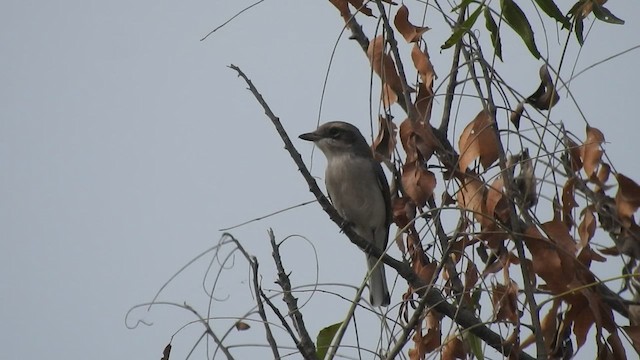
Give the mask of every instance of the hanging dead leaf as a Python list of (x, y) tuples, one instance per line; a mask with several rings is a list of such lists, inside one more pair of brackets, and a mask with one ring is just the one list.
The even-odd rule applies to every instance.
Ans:
[[(385, 38), (381, 35), (370, 42), (367, 54), (374, 72), (381, 78), (383, 84), (386, 84), (392, 91), (396, 95), (403, 93), (402, 84), (399, 76), (397, 72), (395, 64), (392, 58), (385, 50)], [(391, 95), (387, 92), (384, 98), (388, 98), (389, 102), (391, 99)]]
[(442, 147), (440, 143), (435, 136), (429, 124), (421, 121), (411, 122), (408, 118), (401, 123), (399, 131), (400, 138), (407, 157), (405, 162), (411, 162), (416, 160), (421, 157), (424, 162), (428, 161), (436, 150)]
[(476, 266), (472, 261), (467, 261), (467, 267), (464, 274), (464, 288), (465, 290), (463, 294), (462, 303), (471, 306), (472, 304), (471, 296), (472, 290), (475, 286), (479, 278), (479, 274), (478, 270)]
[(497, 284), (492, 287), (492, 295), (491, 299), (493, 306), (495, 320), (500, 321), (508, 321), (514, 324), (519, 323), (519, 318), (517, 304), (517, 294), (518, 288), (516, 283), (511, 280), (507, 285)]
[(524, 241), (526, 246), (532, 255), (532, 261), (533, 271), (546, 282), (547, 287), (554, 293), (561, 293), (567, 290), (568, 284), (572, 281), (573, 277), (571, 273), (565, 273), (563, 267), (563, 262), (556, 247), (552, 242), (544, 237), (535, 226), (529, 226), (525, 232)]
[(623, 345), (617, 332), (613, 332), (607, 339), (607, 342), (611, 351), (611, 359), (622, 360), (626, 360), (627, 358), (625, 350)]
[(580, 1), (577, 3), (583, 3), (578, 7), (580, 8), (575, 9), (583, 18), (587, 16), (593, 11), (593, 5), (600, 6), (607, 2), (607, 0), (591, 0), (589, 1)]
[(409, 12), (408, 8), (403, 4), (398, 10), (394, 19), (394, 24), (396, 28), (405, 39), (408, 43), (419, 41), (422, 35), (431, 28), (427, 27), (419, 27), (412, 24), (408, 21)]
[(596, 223), (594, 213), (594, 208), (592, 204), (581, 211), (583, 219), (578, 228), (578, 232), (581, 242), (581, 246), (584, 247), (588, 246), (589, 242), (593, 237), (595, 233), (596, 227)]
[(244, 331), (250, 329), (250, 325), (243, 321), (239, 320), (234, 324), (236, 329), (239, 331)]
[(401, 229), (405, 228), (415, 217), (416, 215), (415, 205), (412, 200), (408, 197), (395, 197), (392, 201), (393, 216), (393, 220), (396, 225)]
[(599, 164), (603, 153), (601, 149), (601, 144), (605, 141), (603, 133), (598, 129), (587, 125), (586, 131), (587, 137), (584, 143), (581, 147), (581, 157), (585, 173), (587, 178), (591, 177)]
[(425, 50), (421, 50), (419, 46), (415, 44), (412, 50), (411, 55), (414, 65), (420, 77), (420, 79), (427, 89), (432, 89), (434, 80), (437, 78), (432, 64), (428, 52)]
[(458, 204), (464, 209), (473, 213), (473, 217), (482, 225), (488, 225), (493, 217), (486, 213), (485, 198), (486, 200), (486, 189), (483, 183), (472, 177), (467, 177), (463, 185), (457, 195)]
[(383, 159), (390, 160), (392, 154), (395, 149), (396, 143), (397, 126), (393, 123), (392, 119), (381, 116), (379, 116), (379, 129), (378, 134), (372, 145), (373, 151), (375, 156), (378, 161), (382, 161)]
[(341, 15), (346, 22), (350, 20), (352, 16), (349, 9), (348, 4), (350, 3), (357, 11), (362, 13), (368, 16), (373, 16), (372, 11), (364, 4), (364, 0), (330, 0), (331, 3), (340, 11)]
[(573, 226), (574, 222), (573, 211), (578, 205), (575, 200), (575, 185), (576, 177), (570, 177), (567, 181), (563, 187), (562, 196), (562, 220), (565, 225), (570, 230)]
[(459, 148), (460, 152), (459, 165), (460, 170), (465, 171), (470, 164), (478, 157), (485, 170), (494, 163), (498, 158), (499, 150), (499, 142), (495, 131), (493, 127), (494, 123), (492, 116), (488, 111), (482, 110), (476, 117), (476, 118), (467, 125), (461, 135), (459, 141)]
[(515, 110), (511, 113), (510, 117), (510, 121), (518, 131), (519, 129), (520, 121), (524, 111), (524, 102), (519, 102)]
[(569, 160), (571, 169), (575, 172), (579, 171), (582, 168), (583, 164), (581, 159), (581, 155), (582, 147), (577, 145), (574, 141), (567, 136), (564, 140), (565, 145), (566, 149), (566, 155)]
[(436, 184), (436, 180), (435, 176), (431, 171), (427, 170), (421, 162), (419, 160), (415, 161), (404, 163), (401, 180), (403, 188), (408, 196), (419, 206), (425, 206), (427, 201), (432, 197)]
[(487, 189), (486, 208), (487, 214), (493, 214), (496, 218), (502, 220), (500, 221), (506, 222), (509, 218), (510, 211), (508, 201), (504, 196), (504, 180), (502, 176), (498, 175), (491, 185)]
[(169, 360), (170, 358), (170, 354), (172, 347), (171, 343), (167, 344), (163, 351), (163, 355), (161, 359), (162, 360)]
[(431, 353), (436, 349), (440, 347), (441, 341), (440, 321), (437, 319), (438, 315), (432, 310), (427, 312), (426, 319), (426, 329), (427, 333), (423, 335), (423, 330), (421, 322), (416, 325), (412, 339), (414, 343), (414, 347), (409, 350), (409, 359), (414, 360), (424, 360), (427, 354)]
[(539, 88), (530, 96), (526, 99), (529, 104), (540, 110), (547, 110), (554, 106), (559, 100), (559, 96), (554, 86), (552, 78), (546, 65), (542, 65), (539, 71), (539, 74), (541, 81)]
[[(547, 349), (551, 349), (556, 336), (557, 328), (557, 315), (561, 302), (559, 299), (553, 299), (552, 306), (544, 317), (541, 321), (541, 329), (545, 343)], [(523, 349), (527, 347), (535, 342), (535, 334), (530, 334), (520, 345)]]
[(634, 326), (622, 326), (622, 328), (630, 339), (632, 340), (632, 343), (635, 350), (640, 353), (640, 325), (636, 325)]
[(425, 264), (421, 264), (418, 262), (414, 262), (412, 265), (417, 276), (424, 282), (428, 284), (432, 283), (432, 278), (434, 274), (437, 267), (437, 262), (432, 262)]
[(425, 87), (424, 83), (418, 83), (418, 93), (415, 102), (415, 107), (418, 113), (418, 117), (420, 121), (425, 123), (429, 123), (431, 116), (434, 96), (433, 91)]
[(432, 352), (438, 348), (441, 344), (441, 325), (442, 315), (432, 309), (427, 311), (425, 319), (427, 334), (425, 335), (424, 348), (428, 353)]
[(590, 181), (596, 184), (594, 191), (597, 192), (603, 192), (609, 188), (606, 184), (607, 181), (611, 172), (611, 168), (607, 163), (602, 163), (598, 170), (597, 177), (591, 176)]
[(442, 347), (441, 360), (465, 359), (469, 349), (465, 349), (464, 344), (461, 339), (454, 335), (449, 335), (444, 342)]
[(618, 214), (623, 222), (624, 225), (628, 226), (632, 216), (640, 206), (640, 187), (636, 182), (622, 174), (617, 174), (616, 178), (618, 182), (618, 190), (616, 194), (615, 200)]
[(573, 330), (576, 340), (577, 347), (576, 351), (582, 347), (586, 342), (586, 338), (589, 331), (595, 322), (594, 315), (589, 307), (585, 298), (581, 298), (579, 303), (573, 304), (565, 314), (565, 323), (569, 326), (573, 325)]

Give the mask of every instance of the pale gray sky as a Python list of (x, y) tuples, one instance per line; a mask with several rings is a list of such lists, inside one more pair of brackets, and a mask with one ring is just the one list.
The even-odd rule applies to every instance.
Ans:
[[(252, 2), (246, 1), (51, 1), (5, 0), (0, 6), (0, 271), (0, 341), (3, 359), (157, 359), (173, 332), (194, 317), (177, 309), (158, 307), (149, 313), (138, 311), (131, 317), (155, 324), (128, 331), (123, 315), (133, 305), (150, 300), (162, 284), (187, 261), (219, 240), (220, 229), (312, 198), (271, 125), (240, 79), (225, 66), (236, 63), (254, 81), (292, 136), (315, 128), (322, 87), (331, 52), (344, 22), (328, 1), (264, 1), (201, 43), (198, 39)], [(573, 93), (592, 125), (602, 129), (609, 143), (605, 148), (619, 171), (640, 180), (636, 151), (638, 65), (640, 54), (636, 50), (593, 69), (572, 82)], [(233, 232), (262, 263), (265, 274), (272, 274), (266, 229), (272, 227), (279, 238), (292, 234), (306, 235), (316, 247), (320, 264), (320, 281), (359, 284), (364, 273), (364, 257), (337, 230), (315, 204), (241, 228)], [(338, 48), (329, 78), (322, 120), (349, 120), (369, 132), (369, 71), (366, 59), (356, 44), (344, 38)], [(607, 3), (613, 12), (628, 22), (623, 26), (596, 24), (577, 62), (577, 70), (638, 44), (640, 4), (631, 1)], [(531, 58), (524, 47), (505, 29), (503, 75), (525, 95), (536, 89), (539, 63)], [(224, 277), (219, 295), (230, 299), (214, 303), (215, 316), (239, 316), (249, 308), (248, 273), (237, 259), (237, 268)], [(187, 302), (204, 311), (207, 301), (200, 287), (206, 260), (175, 280), (160, 300)], [(315, 282), (313, 251), (305, 241), (289, 240), (283, 254), (297, 284)], [(340, 319), (346, 305), (334, 313), (322, 307), (329, 296), (318, 294), (308, 306), (311, 333)], [(425, 34), (437, 72), (444, 80), (451, 51), (438, 51), (449, 30), (426, 23), (435, 29)], [(564, 96), (555, 114), (575, 133), (583, 135), (584, 123)], [(174, 339), (176, 360), (184, 357), (202, 329), (197, 324)], [(258, 330), (234, 335), (234, 344), (257, 342)], [(459, 129), (480, 109), (475, 107), (461, 110)], [(573, 39), (567, 59), (566, 77), (578, 54)], [(312, 147), (295, 139), (299, 149), (308, 161)], [(557, 48), (556, 29), (547, 27), (548, 40)], [(317, 156), (313, 174), (322, 176), (323, 160)], [(543, 32), (535, 33), (542, 52), (546, 52)], [(223, 329), (234, 321), (222, 320), (215, 325)], [(555, 52), (551, 63), (559, 62)]]

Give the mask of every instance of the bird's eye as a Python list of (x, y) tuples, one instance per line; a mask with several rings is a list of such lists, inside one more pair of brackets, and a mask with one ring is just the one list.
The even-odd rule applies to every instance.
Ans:
[(329, 131), (329, 136), (334, 139), (339, 137), (340, 135), (340, 130), (336, 128), (331, 128)]

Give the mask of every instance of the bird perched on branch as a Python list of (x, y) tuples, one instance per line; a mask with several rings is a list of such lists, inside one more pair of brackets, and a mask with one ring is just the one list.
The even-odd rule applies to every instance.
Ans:
[[(323, 124), (316, 131), (299, 135), (301, 139), (314, 142), (327, 158), (327, 167), (325, 173), (325, 182), (329, 197), (336, 209), (357, 234), (382, 251), (386, 249), (390, 224), (392, 217), (389, 186), (382, 168), (378, 162), (374, 160), (371, 149), (363, 136), (355, 126), (349, 123), (336, 121)], [(378, 258), (367, 255), (367, 262), (369, 273), (370, 301), (373, 306), (387, 306), (391, 302), (386, 280), (384, 265)]]

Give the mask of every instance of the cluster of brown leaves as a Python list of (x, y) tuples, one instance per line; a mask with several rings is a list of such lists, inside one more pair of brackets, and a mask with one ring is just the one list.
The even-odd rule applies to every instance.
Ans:
[[(595, 326), (597, 344), (601, 356), (609, 358), (623, 358), (626, 350), (622, 347), (612, 309), (597, 289), (598, 280), (590, 269), (592, 261), (606, 261), (605, 257), (592, 248), (591, 241), (599, 227), (610, 233), (615, 240), (617, 252), (610, 249), (603, 254), (624, 254), (640, 259), (640, 228), (633, 217), (640, 204), (640, 186), (622, 174), (615, 174), (618, 189), (614, 198), (606, 196), (611, 167), (602, 161), (604, 136), (598, 129), (588, 127), (585, 141), (580, 146), (566, 136), (565, 168), (569, 170), (561, 198), (553, 202), (554, 219), (541, 224), (522, 220), (522, 215), (537, 204), (536, 183), (532, 161), (526, 148), (502, 169), (497, 176), (487, 182), (480, 173), (480, 166), (485, 171), (493, 166), (500, 157), (502, 145), (498, 135), (495, 114), (483, 108), (459, 136), (457, 163), (453, 165), (443, 162), (445, 179), (457, 179), (459, 187), (454, 200), (447, 194), (445, 203), (454, 203), (471, 215), (471, 219), (463, 219), (459, 233), (469, 234), (451, 240), (457, 250), (449, 257), (455, 264), (462, 260), (465, 248), (475, 245), (491, 249), (492, 255), (481, 275), (485, 276), (503, 270), (504, 283), (497, 283), (490, 289), (495, 321), (512, 323), (514, 331), (506, 341), (518, 349), (531, 344), (533, 336), (520, 343), (520, 319), (523, 312), (518, 301), (519, 287), (509, 274), (510, 265), (523, 265), (537, 289), (546, 291), (554, 297), (542, 320), (542, 329), (548, 353), (557, 356), (575, 353), (569, 345), (573, 335), (578, 349), (585, 344), (588, 332)], [(412, 47), (411, 55), (416, 75), (416, 86), (408, 86), (400, 77), (383, 34), (370, 41), (367, 53), (371, 67), (381, 80), (381, 101), (387, 109), (409, 92), (414, 100), (408, 106), (416, 109), (417, 117), (407, 118), (397, 126), (389, 115), (379, 117), (379, 132), (372, 147), (377, 159), (389, 163), (399, 161), (395, 155), (398, 135), (406, 157), (401, 161), (399, 178), (394, 182), (399, 194), (393, 198), (393, 220), (406, 236), (397, 242), (402, 251), (409, 255), (414, 272), (426, 283), (433, 284), (441, 275), (435, 273), (438, 264), (427, 257), (414, 224), (418, 210), (432, 204), (437, 183), (436, 176), (427, 166), (428, 161), (443, 149), (430, 123), (436, 75), (425, 46), (420, 40), (429, 27), (413, 25), (409, 20), (409, 10), (403, 5), (397, 10), (394, 20), (395, 28)], [(468, 344), (457, 335), (449, 335), (443, 342), (441, 328), (441, 315), (431, 309), (424, 312), (422, 321), (415, 326), (413, 338), (414, 346), (409, 352), (409, 359), (424, 359), (430, 352), (439, 351), (443, 359), (463, 358), (470, 352)], [(560, 100), (548, 67), (542, 66), (539, 71), (541, 85), (511, 113), (510, 120), (518, 130), (525, 103), (538, 110), (549, 110)], [(475, 264), (469, 261), (464, 276), (464, 293), (461, 298), (461, 306), (472, 308), (476, 305), (470, 295), (480, 276)], [(362, 1), (331, 0), (347, 22), (351, 17), (349, 4), (365, 15), (373, 16)], [(521, 259), (509, 249), (508, 241), (522, 241), (531, 255), (531, 259)], [(401, 311), (408, 320), (408, 310), (418, 290), (410, 287), (403, 297), (405, 301)], [(640, 343), (640, 328), (626, 326), (625, 330), (636, 346)], [(505, 183), (505, 171), (512, 175), (517, 165), (521, 173), (513, 178), (513, 186)], [(592, 201), (580, 208), (575, 194), (579, 191)], [(523, 232), (518, 234), (511, 227), (513, 223), (521, 224)], [(579, 211), (581, 220), (577, 225), (574, 216)], [(575, 226), (579, 239), (574, 239), (572, 232)], [(450, 276), (445, 270), (443, 278)]]

